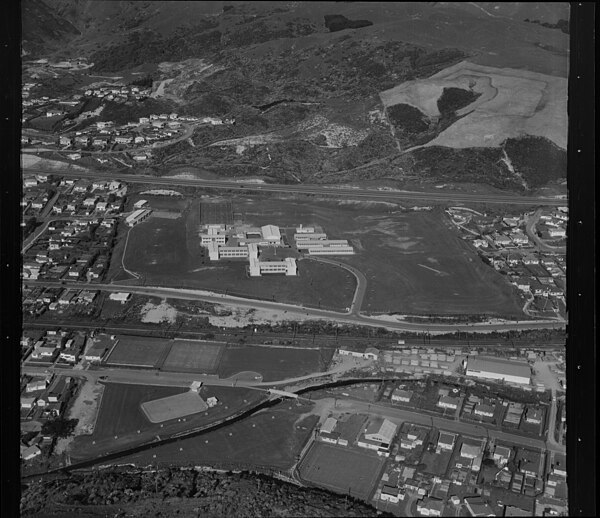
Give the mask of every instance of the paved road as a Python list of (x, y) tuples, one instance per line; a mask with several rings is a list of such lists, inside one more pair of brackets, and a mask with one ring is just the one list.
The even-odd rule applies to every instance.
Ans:
[[(66, 168), (60, 171), (55, 171), (56, 174), (81, 178), (86, 177), (97, 179), (116, 179), (131, 183), (139, 183), (174, 186), (190, 186), (203, 188), (267, 192), (310, 194), (388, 201), (437, 201), (455, 204), (459, 202), (468, 203), (503, 204), (534, 206), (538, 205), (551, 206), (565, 205), (565, 199), (527, 197), (516, 195), (493, 195), (441, 192), (385, 191), (373, 189), (339, 187), (327, 185), (294, 185), (260, 184), (214, 180), (160, 177), (122, 173), (75, 172)], [(30, 173), (37, 169), (27, 168)]]
[(25, 280), (24, 284), (28, 285), (52, 287), (68, 287), (82, 289), (92, 289), (115, 292), (128, 292), (145, 295), (186, 300), (199, 300), (219, 304), (229, 304), (240, 307), (301, 314), (318, 319), (326, 319), (353, 325), (363, 325), (388, 328), (393, 330), (415, 332), (442, 333), (461, 331), (475, 333), (484, 333), (496, 331), (561, 328), (566, 324), (562, 321), (556, 320), (522, 321), (495, 323), (432, 323), (390, 322), (367, 316), (304, 307), (295, 305), (247, 299), (197, 290), (159, 287), (151, 286), (137, 286), (91, 283), (72, 281), (50, 282)]
[(352, 302), (348, 312), (353, 315), (359, 316), (366, 291), (367, 284), (367, 280), (364, 274), (359, 270), (351, 266), (338, 261), (321, 257), (316, 257), (306, 256), (304, 259), (320, 262), (343, 268), (353, 274), (357, 280), (357, 284)]

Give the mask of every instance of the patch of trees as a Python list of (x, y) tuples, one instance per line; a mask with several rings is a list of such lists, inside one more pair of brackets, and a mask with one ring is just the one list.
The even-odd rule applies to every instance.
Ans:
[(131, 86), (137, 86), (143, 88), (151, 88), (153, 84), (153, 78), (149, 75), (146, 76), (135, 80), (130, 83)]
[(530, 23), (538, 24), (544, 27), (552, 29), (557, 29), (566, 34), (569, 34), (569, 20), (559, 19), (556, 23), (543, 22), (539, 20), (531, 20), (527, 18), (523, 21)]
[(523, 190), (522, 185), (508, 169), (506, 165), (502, 160), (502, 150), (498, 148), (469, 148), (457, 149), (439, 146), (433, 146), (412, 151), (411, 155), (415, 161), (413, 167), (422, 178), (437, 182), (442, 181), (468, 183), (484, 183), (502, 189)]
[(366, 20), (351, 20), (342, 15), (338, 14), (332, 15), (325, 15), (324, 18), (326, 28), (331, 32), (335, 32), (340, 31), (346, 29), (354, 29), (373, 25), (373, 22)]
[(552, 180), (558, 180), (566, 177), (567, 169), (567, 153), (549, 140), (543, 137), (528, 136), (520, 138), (510, 138), (505, 141), (504, 148), (516, 171), (522, 174), (530, 188), (534, 189), (545, 185)]
[(217, 31), (203, 32), (203, 29), (198, 30), (195, 26), (188, 29), (180, 31), (173, 36), (165, 39), (155, 32), (149, 30), (133, 32), (124, 43), (109, 46), (93, 53), (90, 59), (94, 64), (94, 71), (109, 71), (113, 72), (137, 66), (146, 63), (156, 63), (164, 61), (179, 61), (194, 57), (200, 57), (220, 49), (221, 33)]
[(269, 41), (285, 38), (291, 38), (305, 36), (316, 32), (316, 28), (307, 18), (298, 18), (284, 23), (280, 20), (262, 20), (249, 24), (245, 28), (235, 27), (225, 34), (222, 41), (223, 45), (237, 48), (262, 43)]
[(381, 513), (369, 505), (353, 498), (339, 495), (320, 489), (304, 488), (260, 474), (200, 472), (190, 469), (167, 468), (156, 471), (123, 471), (115, 469), (73, 474), (68, 478), (31, 482), (22, 493), (22, 514), (28, 514), (63, 509), (65, 505), (78, 506), (81, 513), (107, 511), (104, 507), (118, 504), (125, 514), (149, 501), (155, 515), (170, 515), (173, 511), (171, 499), (191, 499), (199, 516), (265, 516), (298, 517), (309, 516), (322, 517), (351, 516), (355, 517), (392, 516), (386, 513)]
[(481, 94), (473, 91), (454, 87), (443, 88), (442, 94), (437, 102), (438, 109), (443, 116), (448, 115), (453, 115), (458, 110), (467, 106), (476, 100)]
[(67, 419), (63, 417), (59, 417), (52, 420), (47, 421), (42, 427), (41, 431), (43, 435), (48, 435), (54, 438), (64, 438), (70, 436), (73, 432), (78, 423), (78, 419)]
[(408, 132), (410, 134), (418, 134), (427, 131), (429, 127), (429, 121), (426, 115), (417, 108), (407, 104), (402, 103), (387, 108), (388, 118), (395, 128)]

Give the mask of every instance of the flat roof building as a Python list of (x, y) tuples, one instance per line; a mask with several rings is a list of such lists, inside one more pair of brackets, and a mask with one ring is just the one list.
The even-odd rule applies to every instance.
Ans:
[(297, 275), (297, 268), (295, 259), (288, 257), (281, 261), (262, 261), (251, 256), (249, 259), (250, 264), (249, 271), (250, 276), (261, 276), (264, 274), (283, 273), (287, 276), (293, 276)]
[(466, 375), (486, 379), (502, 380), (506, 382), (522, 384), (530, 384), (531, 374), (531, 369), (527, 363), (512, 361), (496, 358), (477, 357), (479, 358), (469, 358), (467, 364)]
[(139, 209), (136, 210), (128, 216), (127, 216), (125, 221), (128, 226), (134, 226), (148, 218), (152, 212), (150, 209)]
[(266, 225), (261, 227), (261, 232), (262, 238), (271, 243), (278, 243), (281, 239), (281, 235), (280, 231), (278, 227), (273, 225)]

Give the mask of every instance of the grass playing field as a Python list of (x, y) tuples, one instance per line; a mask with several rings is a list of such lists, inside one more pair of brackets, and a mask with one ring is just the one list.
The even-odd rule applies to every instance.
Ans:
[(309, 409), (305, 403), (297, 407), (295, 402), (286, 401), (234, 424), (198, 437), (183, 440), (123, 458), (122, 462), (133, 463), (143, 466), (153, 463), (162, 463), (172, 465), (190, 465), (208, 463), (213, 463), (217, 466), (229, 463), (226, 467), (232, 466), (247, 467), (254, 465), (288, 469), (295, 463), (296, 459), (318, 420), (317, 416), (302, 416)]
[(237, 346), (229, 344), (225, 350), (221, 359), (218, 371), (220, 378), (226, 378), (240, 371), (253, 371), (261, 373), (264, 381), (272, 381), (295, 377), (314, 372), (319, 372), (325, 370), (335, 350), (329, 349), (321, 351), (316, 349), (297, 349), (282, 347), (265, 347)]
[(219, 403), (214, 407), (202, 412), (184, 417), (172, 419), (163, 423), (152, 423), (148, 420), (141, 407), (143, 403), (187, 392), (188, 388), (179, 388), (159, 386), (108, 383), (105, 387), (100, 406), (94, 431), (91, 435), (76, 436), (69, 452), (74, 459), (84, 459), (145, 443), (159, 437), (168, 437), (173, 434), (210, 424), (266, 399), (266, 393), (261, 391), (234, 387), (201, 387), (199, 396), (204, 400), (212, 396), (216, 397)]
[(106, 361), (107, 364), (117, 365), (136, 366), (157, 367), (168, 351), (170, 346), (169, 342), (165, 340), (157, 338), (120, 335), (118, 338), (119, 341)]
[(162, 366), (163, 370), (182, 372), (214, 373), (219, 363), (225, 344), (183, 340), (174, 340), (169, 353)]
[(319, 442), (315, 442), (300, 464), (300, 476), (305, 480), (327, 488), (343, 494), (349, 494), (360, 499), (367, 500), (377, 484), (385, 459), (373, 453), (362, 452), (345, 447), (331, 445)]

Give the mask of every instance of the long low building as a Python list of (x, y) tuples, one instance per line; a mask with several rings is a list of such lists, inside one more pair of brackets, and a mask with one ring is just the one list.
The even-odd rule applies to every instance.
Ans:
[(348, 247), (348, 240), (327, 240), (329, 239), (316, 240), (310, 239), (312, 240), (301, 240), (297, 241), (297, 247), (299, 250), (303, 249), (307, 249), (313, 247)]
[(531, 376), (531, 369), (528, 363), (512, 361), (497, 358), (480, 357), (476, 358), (470, 358), (467, 363), (466, 375), (485, 379), (502, 380), (506, 382), (522, 384), (530, 384)]
[(314, 246), (307, 249), (308, 255), (352, 255), (355, 253), (353, 248), (350, 246), (343, 246), (321, 247), (314, 247)]

